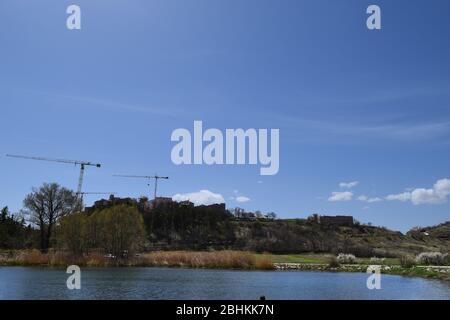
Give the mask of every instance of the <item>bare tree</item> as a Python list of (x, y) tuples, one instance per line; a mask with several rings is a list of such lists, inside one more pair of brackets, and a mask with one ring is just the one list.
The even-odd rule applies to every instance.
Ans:
[(40, 231), (40, 243), (42, 251), (47, 251), (50, 246), (50, 240), (53, 234), (53, 230), (59, 219), (64, 216), (72, 212), (77, 203), (77, 198), (75, 193), (70, 190), (60, 186), (56, 183), (46, 183), (38, 189), (34, 187), (32, 193), (27, 195), (24, 201), (24, 206), (29, 212), (32, 222), (38, 226)]
[(276, 219), (277, 216), (276, 213), (272, 212), (270, 212), (266, 214), (266, 216), (267, 218), (272, 220)]

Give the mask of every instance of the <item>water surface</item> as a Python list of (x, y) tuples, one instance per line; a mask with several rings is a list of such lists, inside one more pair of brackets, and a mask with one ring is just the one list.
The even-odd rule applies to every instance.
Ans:
[(81, 290), (67, 290), (66, 281), (69, 275), (65, 273), (65, 269), (60, 269), (33, 267), (0, 267), (0, 299), (226, 299), (257, 299), (263, 295), (268, 299), (443, 299), (450, 300), (450, 283), (435, 280), (387, 275), (382, 275), (381, 290), (368, 290), (366, 286), (367, 274), (361, 273), (348, 273), (281, 271), (243, 271), (161, 268), (81, 268)]

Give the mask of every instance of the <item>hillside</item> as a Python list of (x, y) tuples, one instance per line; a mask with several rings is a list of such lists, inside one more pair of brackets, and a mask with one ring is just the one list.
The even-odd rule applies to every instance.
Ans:
[(155, 204), (141, 200), (112, 198), (108, 200), (97, 201), (93, 208), (88, 208), (88, 213), (120, 204), (137, 207), (143, 216), (148, 241), (147, 250), (193, 250), (230, 249), (277, 253), (302, 253), (306, 252), (329, 253), (352, 253), (360, 257), (382, 256), (387, 257), (396, 257), (406, 254), (415, 254), (427, 251), (450, 252), (450, 222), (438, 226), (420, 229), (405, 234), (383, 228), (354, 223), (352, 218), (343, 216), (331, 217), (314, 215), (307, 219), (276, 219), (259, 217), (249, 214), (243, 216), (243, 211), (236, 215), (225, 209), (225, 205), (196, 206), (188, 202), (175, 202), (168, 198), (159, 198)]
[(446, 222), (435, 226), (422, 228), (417, 228), (412, 230), (407, 233), (410, 236), (415, 239), (421, 240), (425, 240), (428, 238), (434, 239), (438, 239), (444, 241), (450, 241), (450, 221)]
[(347, 252), (363, 257), (377, 256), (390, 257), (395, 257), (405, 254), (415, 254), (427, 251), (437, 251), (450, 252), (450, 239), (444, 237), (445, 233), (442, 227), (432, 233), (430, 228), (430, 235), (426, 237), (415, 237), (409, 234), (405, 235), (400, 232), (392, 231), (384, 228), (362, 225), (356, 225), (349, 227), (324, 226), (304, 220), (296, 220), (254, 221), (234, 221), (237, 238), (236, 243), (237, 247), (249, 250), (282, 253), (305, 252)]

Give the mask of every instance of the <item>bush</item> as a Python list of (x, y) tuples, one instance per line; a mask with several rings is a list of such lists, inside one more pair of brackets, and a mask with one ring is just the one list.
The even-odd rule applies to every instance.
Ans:
[(353, 246), (346, 248), (345, 253), (352, 254), (359, 257), (371, 257), (375, 255), (375, 251), (372, 247), (368, 246), (360, 245), (355, 245), (357, 246)]
[(333, 256), (329, 259), (328, 264), (328, 266), (331, 268), (339, 268), (340, 266), (340, 264), (338, 260), (335, 256)]
[(337, 261), (341, 264), (352, 264), (356, 262), (356, 257), (352, 254), (348, 254), (340, 253), (337, 257)]
[(406, 255), (400, 257), (400, 265), (405, 268), (412, 268), (416, 264), (415, 260), (411, 257)]
[(447, 261), (448, 257), (448, 254), (443, 254), (439, 252), (423, 252), (418, 255), (415, 260), (418, 264), (431, 265), (445, 265)]

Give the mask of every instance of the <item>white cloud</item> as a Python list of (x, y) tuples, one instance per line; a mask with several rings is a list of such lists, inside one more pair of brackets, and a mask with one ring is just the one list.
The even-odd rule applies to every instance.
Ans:
[(446, 197), (450, 195), (450, 179), (441, 179), (436, 182), (434, 186), (434, 189), (436, 193), (437, 194), (441, 197)]
[(427, 189), (423, 188), (417, 188), (410, 191), (398, 194), (392, 194), (387, 196), (385, 200), (395, 201), (395, 200), (404, 202), (411, 201), (414, 205), (425, 204), (438, 204), (445, 203), (450, 195), (450, 179), (440, 179), (434, 184), (432, 188)]
[(411, 200), (414, 205), (423, 204), (438, 204), (446, 202), (447, 198), (438, 194), (435, 190), (436, 189), (429, 189), (420, 188), (413, 190), (411, 193)]
[(171, 198), (175, 201), (184, 201), (189, 200), (197, 206), (200, 205), (208, 205), (220, 203), (225, 203), (225, 201), (222, 195), (214, 193), (208, 190), (199, 190), (201, 191), (191, 193), (181, 194), (176, 194)]
[(360, 183), (357, 181), (353, 181), (351, 182), (343, 182), (339, 183), (339, 187), (344, 188), (350, 189), (354, 187)]
[(353, 194), (353, 193), (349, 191), (344, 191), (346, 192), (332, 192), (332, 194), (328, 199), (328, 201), (334, 202), (341, 201), (348, 201), (352, 200)]
[(378, 197), (369, 197), (365, 195), (362, 195), (358, 197), (357, 200), (369, 203), (371, 203), (383, 201), (383, 199)]
[(403, 192), (405, 193), (387, 195), (386, 200), (391, 201), (400, 201), (405, 202), (411, 200), (411, 192)]
[(367, 201), (368, 199), (368, 197), (364, 195), (362, 195), (358, 197), (357, 200), (362, 201)]
[(250, 201), (251, 199), (247, 197), (243, 196), (239, 196), (235, 198), (236, 201), (240, 203), (244, 203)]

